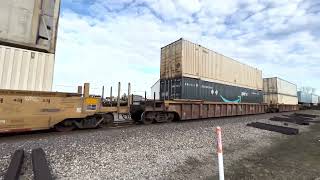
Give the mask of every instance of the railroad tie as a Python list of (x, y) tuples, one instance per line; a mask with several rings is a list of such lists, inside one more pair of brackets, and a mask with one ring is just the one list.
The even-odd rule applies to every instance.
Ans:
[(316, 115), (307, 114), (299, 113), (295, 113), (292, 115), (297, 116), (301, 116), (303, 117), (316, 118), (320, 116)]
[(254, 123), (250, 123), (246, 125), (249, 126), (261, 129), (266, 130), (277, 132), (288, 135), (295, 135), (299, 134), (299, 129), (286, 127), (280, 126), (269, 124), (257, 122), (252, 122)]
[(32, 162), (33, 166), (34, 178), (36, 180), (51, 180), (53, 179), (51, 174), (50, 171), (46, 157), (45, 153), (42, 148), (32, 149)]
[(10, 164), (6, 174), (4, 178), (4, 180), (18, 180), (20, 175), (21, 170), (24, 158), (24, 150), (20, 149), (18, 151), (17, 149), (13, 155), (12, 155)]
[(292, 117), (278, 117), (276, 116), (271, 118), (268, 120), (275, 121), (287, 122), (294, 123), (300, 125), (309, 125), (309, 122), (306, 120), (302, 118)]

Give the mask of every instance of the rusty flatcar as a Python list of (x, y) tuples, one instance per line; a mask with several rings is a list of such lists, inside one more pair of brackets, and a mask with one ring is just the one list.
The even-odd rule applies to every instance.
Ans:
[(131, 115), (132, 119), (136, 121), (140, 121), (145, 124), (150, 124), (154, 122), (170, 122), (174, 120), (180, 120), (201, 119), (221, 117), (238, 116), (245, 115), (260, 114), (267, 113), (269, 106), (266, 104), (242, 103), (230, 103), (212, 102), (197, 100), (167, 100), (165, 101), (148, 101), (144, 104), (142, 109), (142, 105), (133, 105), (131, 108)]

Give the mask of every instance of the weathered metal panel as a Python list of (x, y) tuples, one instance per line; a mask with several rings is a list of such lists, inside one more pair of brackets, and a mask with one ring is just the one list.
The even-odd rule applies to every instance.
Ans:
[(44, 53), (17, 48), (14, 48), (0, 45), (0, 89), (28, 90), (41, 91), (51, 91), (52, 87), (54, 67), (54, 54), (48, 53)]
[(164, 100), (167, 99), (186, 99), (201, 100), (217, 102), (233, 102), (242, 103), (240, 102), (247, 103), (262, 103), (263, 99), (263, 92), (251, 89), (239, 87), (227, 85), (190, 78), (184, 77), (182, 78), (161, 80), (160, 85), (160, 99)]
[(258, 90), (262, 90), (262, 71), (239, 62), (225, 56), (193, 43), (185, 40), (181, 39), (162, 48), (161, 49), (161, 58), (160, 79), (172, 79), (176, 78), (187, 77), (199, 79), (207, 81), (236, 86)]
[(41, 51), (54, 53), (55, 51), (58, 26), (59, 15), (60, 11), (60, 0), (0, 0), (0, 43), (4, 45), (8, 45), (17, 47), (21, 47), (34, 50), (39, 50)]
[(279, 94), (293, 96), (297, 97), (297, 85), (277, 77), (272, 77), (274, 78), (264, 78), (263, 81), (263, 91), (268, 94)]

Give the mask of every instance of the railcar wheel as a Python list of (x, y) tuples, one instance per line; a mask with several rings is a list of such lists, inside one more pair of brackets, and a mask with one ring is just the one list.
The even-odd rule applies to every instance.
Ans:
[(172, 113), (168, 113), (166, 117), (167, 118), (166, 122), (170, 123), (171, 122), (174, 120), (175, 115)]
[(140, 110), (142, 111), (138, 110), (140, 111), (130, 112), (131, 116), (131, 119), (135, 121), (136, 122), (141, 122), (142, 113), (145, 111)]
[(153, 123), (155, 121), (149, 117), (148, 116), (148, 112), (147, 115), (144, 111), (141, 116), (141, 119), (142, 123), (148, 125)]
[(114, 115), (110, 113), (106, 114), (103, 115), (104, 121), (103, 119), (103, 124), (109, 126), (113, 124), (114, 122)]

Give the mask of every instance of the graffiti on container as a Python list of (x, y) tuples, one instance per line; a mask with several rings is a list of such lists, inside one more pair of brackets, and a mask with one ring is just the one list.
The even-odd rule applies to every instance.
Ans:
[(238, 99), (234, 100), (229, 100), (220, 95), (220, 96), (224, 102), (229, 103), (241, 103), (241, 96), (238, 96)]

